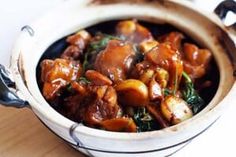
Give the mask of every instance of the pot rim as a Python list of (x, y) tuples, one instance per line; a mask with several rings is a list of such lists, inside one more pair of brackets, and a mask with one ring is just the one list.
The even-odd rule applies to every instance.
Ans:
[[(105, 138), (121, 140), (131, 140), (129, 139), (141, 140), (156, 137), (162, 137), (164, 138), (173, 135), (177, 134), (179, 130), (183, 131), (183, 127), (184, 128), (188, 127), (188, 123), (195, 124), (200, 121), (206, 119), (211, 119), (211, 121), (219, 116), (221, 111), (228, 102), (233, 99), (236, 92), (236, 84), (234, 81), (234, 84), (230, 90), (228, 95), (224, 97), (222, 101), (216, 106), (209, 111), (205, 113), (201, 112), (190, 119), (179, 124), (160, 130), (153, 131), (149, 132), (133, 133), (125, 133), (105, 131), (84, 126), (80, 126), (75, 130), (77, 133), (95, 137)], [(47, 113), (45, 111), (44, 107), (39, 104), (42, 102), (38, 102), (30, 92), (26, 86), (22, 77), (22, 69), (20, 69), (21, 55), (20, 49), (21, 43), (21, 39), (23, 39), (29, 34), (22, 32), (19, 37), (14, 46), (12, 55), (11, 60), (11, 65), (10, 67), (17, 86), (24, 98), (26, 98), (30, 103), (33, 110), (36, 110), (44, 115), (45, 118), (54, 123), (62, 127), (70, 128), (75, 122), (70, 120), (58, 113), (60, 117), (66, 119), (66, 123), (59, 122), (57, 121)], [(223, 31), (227, 31), (226, 30), (221, 21), (214, 15), (208, 15), (204, 14), (195, 8), (192, 3), (169, 0), (171, 2), (176, 3), (182, 5), (207, 18), (213, 23), (220, 27)], [(81, 2), (81, 6), (85, 5)], [(59, 8), (63, 6), (63, 3)], [(55, 9), (55, 11), (57, 10), (59, 9)]]

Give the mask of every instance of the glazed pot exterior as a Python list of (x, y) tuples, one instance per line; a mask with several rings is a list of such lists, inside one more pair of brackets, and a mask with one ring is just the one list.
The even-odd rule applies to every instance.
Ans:
[[(229, 102), (235, 100), (234, 95), (236, 94), (235, 79), (233, 74), (235, 70), (234, 64), (236, 54), (228, 53), (235, 50), (235, 46), (227, 30), (218, 17), (212, 14), (204, 14), (196, 9), (192, 4), (184, 1), (174, 1), (170, 0), (162, 1), (134, 0), (120, 1), (116, 0), (110, 1), (106, 0), (82, 1), (72, 0), (65, 3), (35, 22), (22, 28), (22, 32), (15, 45), (12, 53), (11, 66), (11, 70), (16, 86), (19, 91), (18, 95), (29, 103), (31, 109), (48, 128), (76, 148), (90, 156), (103, 157), (118, 157), (122, 156), (133, 157), (165, 156), (173, 153), (181, 148), (208, 128), (218, 119), (222, 112)], [(46, 101), (43, 97), (37, 84), (36, 69), (41, 56), (50, 45), (59, 39), (75, 32), (80, 29), (105, 21), (121, 19), (131, 19), (136, 18), (142, 20), (160, 24), (168, 23), (176, 27), (187, 34), (201, 45), (211, 50), (217, 63), (220, 73), (220, 79), (219, 88), (215, 96), (206, 108), (192, 118), (179, 124), (161, 130), (141, 133), (121, 133), (99, 130), (87, 127), (76, 123), (64, 117), (54, 110)]]

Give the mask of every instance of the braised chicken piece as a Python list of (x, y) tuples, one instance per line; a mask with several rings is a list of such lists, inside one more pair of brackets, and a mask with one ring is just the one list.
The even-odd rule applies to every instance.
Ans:
[(171, 45), (172, 49), (175, 49), (179, 51), (180, 52), (182, 52), (182, 45), (181, 43), (184, 38), (184, 35), (182, 33), (178, 32), (172, 32), (168, 34), (163, 36), (160, 38), (161, 42), (168, 43)]
[(192, 79), (200, 78), (204, 76), (205, 75), (207, 70), (208, 64), (210, 62), (212, 55), (210, 51), (206, 49), (199, 49), (196, 45), (187, 43), (185, 43), (183, 48), (184, 56), (184, 70), (190, 75)]
[(73, 81), (68, 85), (66, 90), (70, 92), (70, 94), (69, 96), (64, 98), (63, 106), (64, 112), (63, 110), (64, 115), (65, 115), (70, 118), (74, 120), (80, 121), (83, 119), (76, 117), (77, 113), (80, 109), (81, 105), (83, 102), (88, 93), (87, 88), (87, 84), (84, 82), (80, 80), (78, 81)]
[(117, 97), (115, 89), (111, 86), (89, 86), (88, 91), (89, 89), (89, 95), (86, 97), (90, 100), (86, 100), (89, 102), (84, 101), (87, 102), (83, 105), (84, 111), (85, 112), (80, 114), (82, 114), (83, 121), (89, 126), (96, 126), (100, 125), (102, 121), (115, 118), (118, 116), (118, 112), (120, 109), (120, 108), (117, 102)]
[[(141, 75), (149, 68), (152, 67), (152, 63), (149, 62), (145, 60), (136, 64), (135, 65), (132, 69), (130, 75), (131, 77), (137, 79), (141, 79)], [(144, 82), (145, 84), (145, 81)]]
[(88, 80), (85, 80), (81, 79), (77, 81), (72, 82), (71, 85), (71, 89), (73, 89), (77, 94), (71, 97), (67, 98), (69, 100), (67, 100), (72, 109), (69, 113), (74, 112), (75, 118), (79, 121), (84, 121), (89, 126), (93, 126), (100, 125), (100, 123), (104, 120), (118, 117), (118, 112), (120, 108), (117, 102), (117, 96), (116, 92), (112, 86), (110, 86), (112, 82), (105, 76), (93, 70), (88, 70), (85, 74)]
[(67, 47), (61, 56), (61, 58), (68, 59), (73, 59), (71, 60), (75, 59), (79, 59), (79, 58), (81, 55), (82, 51), (79, 47), (74, 45), (69, 45), (71, 46)]
[(116, 29), (118, 35), (125, 38), (126, 40), (131, 42), (134, 43), (138, 44), (144, 41), (151, 40), (153, 39), (151, 32), (146, 28), (138, 23), (137, 21), (133, 20), (126, 20), (128, 21), (123, 21), (118, 23)]
[(103, 51), (98, 54), (95, 62), (94, 69), (103, 74), (115, 82), (118, 82), (126, 79), (129, 73), (134, 62), (135, 57), (135, 53), (133, 49), (131, 44), (126, 43), (122, 41), (116, 40), (110, 40), (107, 45), (107, 47)]
[(41, 64), (41, 80), (43, 83), (43, 93), (44, 97), (48, 100), (51, 100), (60, 95), (60, 90), (61, 88), (66, 86), (67, 85), (72, 81), (76, 80), (79, 76), (80, 77), (82, 71), (81, 66), (78, 62), (62, 59), (58, 59), (54, 60), (44, 60)]
[(168, 44), (163, 43), (161, 44), (160, 44), (156, 47), (151, 50), (152, 51), (147, 52), (145, 56), (145, 60), (149, 61), (151, 63), (155, 66), (162, 68), (169, 72), (169, 79), (168, 86), (171, 90), (175, 90), (175, 88), (178, 88), (178, 83), (179, 85), (182, 76), (183, 68), (183, 63), (180, 57), (179, 52), (171, 48), (172, 47)]
[(84, 96), (79, 94), (76, 94), (65, 98), (64, 101), (63, 106), (64, 104), (63, 109), (63, 111), (62, 111), (64, 115), (67, 115), (65, 116), (71, 119), (80, 122), (82, 121), (82, 118), (78, 116), (77, 118), (77, 114), (79, 110), (80, 112), (81, 105), (84, 100)]
[(90, 80), (93, 85), (99, 85), (97, 86), (104, 85), (112, 85), (112, 81), (107, 77), (96, 71), (92, 70), (87, 70), (85, 74), (85, 76), (86, 76), (88, 80)]
[(189, 119), (203, 109), (209, 101), (202, 94), (203, 89), (212, 89), (212, 81), (206, 74), (213, 68), (209, 68), (212, 55), (210, 51), (206, 49), (200, 49), (198, 46), (191, 43), (187, 43), (189, 37), (180, 32), (172, 31), (162, 36), (157, 34), (163, 34), (162, 27), (153, 27), (147, 24), (142, 25), (136, 20), (116, 21), (112, 32), (104, 30), (109, 26), (103, 27), (99, 26), (94, 29), (81, 30), (74, 34), (67, 37), (66, 41), (68, 45), (61, 53), (60, 57), (53, 60), (49, 59), (44, 59), (40, 65), (41, 70), (40, 77), (41, 89), (44, 97), (51, 105), (56, 110), (68, 118), (78, 123), (82, 123), (86, 126), (109, 131), (122, 132), (137, 132), (152, 131), (168, 127), (182, 122)]
[(79, 59), (79, 58), (83, 53), (83, 52), (87, 46), (90, 40), (91, 40), (91, 36), (87, 31), (83, 30), (80, 31), (73, 35), (68, 37), (66, 41), (71, 45), (62, 53), (61, 58), (68, 59)]
[(78, 94), (84, 96), (82, 95), (86, 95), (86, 91), (87, 85), (82, 81), (73, 81), (70, 83), (70, 87), (72, 91), (73, 90), (77, 92)]

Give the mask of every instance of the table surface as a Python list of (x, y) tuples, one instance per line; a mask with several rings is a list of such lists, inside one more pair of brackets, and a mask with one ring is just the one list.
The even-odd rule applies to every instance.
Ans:
[[(47, 129), (36, 117), (30, 109), (20, 109), (8, 108), (0, 106), (0, 157), (58, 157), (62, 156), (71, 157), (85, 157), (81, 154), (72, 148)], [(8, 65), (12, 46), (20, 31), (19, 31), (22, 26), (27, 24), (33, 20), (36, 19), (46, 12), (59, 4), (64, 2), (66, 0), (42, 0), (37, 2), (30, 0), (23, 0), (19, 1), (15, 0), (0, 0), (1, 3), (0, 8), (0, 19), (1, 23), (0, 28), (0, 63), (6, 66)], [(175, 157), (179, 157), (220, 156), (228, 156), (226, 157), (236, 156), (235, 148), (236, 142), (236, 124), (234, 120), (236, 120), (236, 105), (235, 102), (228, 104), (227, 109), (223, 115), (211, 128), (194, 140), (184, 148), (172, 156)], [(213, 10), (213, 9), (220, 0), (210, 0), (206, 1), (200, 0), (195, 0), (196, 5), (209, 12)]]

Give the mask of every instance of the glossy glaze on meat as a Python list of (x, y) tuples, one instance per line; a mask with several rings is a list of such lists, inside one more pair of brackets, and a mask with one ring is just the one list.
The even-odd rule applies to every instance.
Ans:
[[(212, 98), (217, 88), (219, 74), (210, 50), (200, 47), (183, 33), (172, 27), (167, 25), (157, 25), (143, 22), (136, 20), (128, 20), (107, 22), (79, 31), (60, 40), (51, 46), (43, 55), (37, 70), (41, 91), (46, 100), (60, 113), (74, 121), (82, 123), (87, 126), (111, 131), (128, 132), (135, 132), (150, 131), (160, 129), (177, 124), (192, 117), (203, 109)], [(207, 90), (211, 93), (205, 94)]]

